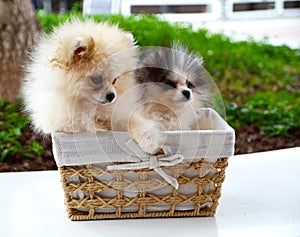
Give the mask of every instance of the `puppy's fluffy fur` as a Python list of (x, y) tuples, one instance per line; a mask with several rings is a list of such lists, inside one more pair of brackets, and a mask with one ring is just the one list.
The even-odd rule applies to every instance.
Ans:
[[(45, 36), (36, 46), (35, 50), (31, 56), (31, 61), (28, 66), (28, 71), (23, 88), (23, 95), (26, 109), (31, 116), (36, 130), (44, 133), (59, 132), (65, 132), (69, 133), (114, 130), (130, 131), (134, 139), (147, 151), (153, 153), (156, 148), (157, 144), (153, 143), (147, 148), (150, 141), (147, 132), (151, 130), (151, 125), (138, 114), (131, 115), (135, 95), (127, 96), (126, 108), (114, 112), (114, 107), (124, 93), (135, 85), (132, 71), (137, 65), (136, 53), (137, 49), (132, 35), (123, 31), (117, 27), (104, 23), (96, 23), (90, 20), (83, 22), (73, 20), (62, 25), (53, 31), (49, 36)], [(116, 114), (112, 125), (112, 112)]]
[(209, 129), (207, 125), (202, 122), (197, 111), (200, 107), (208, 107), (211, 100), (211, 94), (209, 88), (209, 81), (205, 70), (202, 64), (202, 59), (190, 54), (187, 49), (179, 44), (174, 44), (173, 48), (150, 48), (143, 51), (140, 57), (140, 69), (136, 70), (136, 76), (137, 82), (142, 84), (143, 88), (143, 97), (141, 97), (142, 103), (144, 104), (143, 108), (146, 115), (160, 125), (161, 129), (166, 130), (179, 130), (202, 129)]

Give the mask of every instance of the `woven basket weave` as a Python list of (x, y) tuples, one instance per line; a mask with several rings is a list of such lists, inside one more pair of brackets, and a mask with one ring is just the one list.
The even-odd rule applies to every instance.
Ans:
[[(189, 185), (197, 187), (193, 193), (185, 194), (174, 188), (170, 186), (170, 191), (164, 195), (156, 195), (146, 191), (145, 187), (151, 187), (165, 185), (169, 185), (162, 180), (152, 179), (148, 178), (155, 171), (147, 169), (135, 171), (128, 171), (137, 173), (139, 178), (133, 181), (128, 180), (123, 176), (129, 172), (121, 171), (108, 172), (102, 168), (90, 166), (78, 167), (62, 167), (59, 169), (62, 177), (62, 181), (65, 194), (65, 203), (67, 207), (68, 216), (72, 220), (91, 220), (104, 219), (127, 218), (160, 217), (200, 216), (212, 216), (215, 214), (219, 199), (221, 195), (221, 189), (225, 176), (225, 169), (227, 166), (227, 158), (219, 158), (211, 168), (214, 172), (214, 175), (201, 177), (200, 175), (191, 177), (183, 173), (178, 177), (179, 187), (189, 186)], [(205, 162), (202, 158), (200, 161), (190, 163), (186, 171), (195, 171), (199, 174), (201, 168)], [(102, 182), (95, 178), (95, 174), (100, 175), (104, 175), (113, 174), (116, 178), (113, 185), (109, 182)], [(101, 197), (101, 193), (111, 189), (111, 186), (117, 187), (114, 198), (107, 198)], [(129, 187), (136, 187), (138, 194), (136, 197), (127, 197), (123, 190)], [(72, 198), (72, 194), (77, 193), (79, 189), (87, 195), (82, 199)], [(78, 176), (82, 178), (82, 182), (76, 182), (68, 181), (69, 177)], [(160, 206), (162, 210), (155, 210), (154, 206)], [(108, 213), (101, 213), (101, 209), (105, 209)], [(187, 204), (187, 210), (184, 210), (184, 204)], [(212, 189), (206, 193), (205, 189)]]
[[(141, 162), (144, 164), (148, 158), (140, 159), (133, 155), (127, 155), (126, 146), (120, 149), (119, 145), (124, 143), (131, 137), (126, 133), (109, 132), (101, 134), (52, 134), (54, 155), (61, 175), (68, 215), (71, 220), (86, 220), (132, 218), (159, 217), (202, 216), (214, 216), (221, 193), (221, 189), (225, 176), (225, 170), (227, 166), (227, 158), (233, 154), (234, 138), (234, 130), (218, 117), (216, 126), (216, 130), (185, 132), (169, 132), (166, 141), (173, 154), (180, 154), (184, 159), (174, 165), (158, 167), (162, 171), (152, 167), (150, 162), (149, 168), (142, 168), (119, 170), (110, 169), (109, 166), (119, 166)], [(193, 140), (198, 140), (197, 151), (193, 151), (190, 147)], [(165, 177), (176, 180), (177, 186)], [(114, 143), (117, 136), (118, 144)], [(212, 116), (217, 116), (214, 112)]]

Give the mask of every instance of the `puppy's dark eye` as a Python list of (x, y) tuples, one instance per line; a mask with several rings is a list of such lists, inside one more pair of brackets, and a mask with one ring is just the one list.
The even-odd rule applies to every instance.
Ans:
[(113, 80), (112, 84), (113, 86), (116, 82), (118, 78), (118, 77)]
[(187, 81), (186, 84), (189, 89), (192, 89), (196, 87), (191, 83), (191, 82)]
[(96, 77), (91, 77), (91, 80), (93, 84), (98, 85), (102, 82), (102, 77), (100, 76), (94, 76)]
[(166, 80), (165, 83), (167, 85), (170, 87), (175, 88), (177, 87), (177, 84), (174, 82), (170, 80)]

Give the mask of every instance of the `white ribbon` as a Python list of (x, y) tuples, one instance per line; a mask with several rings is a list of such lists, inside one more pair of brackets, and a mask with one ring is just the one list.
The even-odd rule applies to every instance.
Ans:
[(162, 148), (166, 155), (164, 156), (155, 156), (147, 154), (132, 140), (129, 140), (126, 144), (140, 159), (140, 161), (135, 163), (131, 163), (116, 165), (111, 165), (107, 166), (108, 171), (109, 170), (133, 170), (137, 169), (148, 168), (152, 169), (163, 178), (167, 182), (175, 188), (178, 189), (179, 185), (177, 179), (165, 173), (161, 167), (168, 167), (176, 165), (180, 163), (184, 160), (184, 156), (179, 154), (174, 155), (170, 155), (166, 154), (168, 149), (164, 148)]

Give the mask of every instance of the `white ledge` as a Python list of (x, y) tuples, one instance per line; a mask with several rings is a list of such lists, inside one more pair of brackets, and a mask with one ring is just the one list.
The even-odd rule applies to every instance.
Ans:
[(229, 160), (229, 165), (226, 171), (226, 177), (222, 190), (222, 195), (216, 216), (209, 218), (164, 218), (158, 219), (124, 220), (72, 222), (67, 218), (64, 203), (64, 196), (61, 186), (59, 173), (55, 171), (0, 173), (0, 185), (1, 189), (0, 204), (1, 236), (29, 236), (33, 237), (48, 236), (98, 236), (100, 232), (102, 236), (150, 236), (170, 236), (174, 237), (191, 236), (256, 236), (276, 236), (299, 236), (300, 220), (300, 147), (289, 149), (235, 156)]

